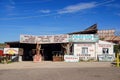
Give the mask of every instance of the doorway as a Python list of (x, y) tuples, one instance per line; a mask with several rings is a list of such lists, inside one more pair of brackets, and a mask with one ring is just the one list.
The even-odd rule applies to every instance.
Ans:
[(43, 51), (44, 50), (42, 55), (44, 60), (47, 61), (52, 61), (53, 59), (53, 57), (54, 53), (52, 52), (59, 51), (57, 52), (62, 52), (62, 49), (61, 44), (57, 44), (59, 43), (55, 44), (43, 44), (42, 47)]

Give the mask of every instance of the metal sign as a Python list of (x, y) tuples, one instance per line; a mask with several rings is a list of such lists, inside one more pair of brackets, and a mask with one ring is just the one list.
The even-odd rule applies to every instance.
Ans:
[(18, 54), (19, 52), (19, 48), (4, 48), (4, 54), (9, 54), (13, 55), (14, 54)]
[(64, 61), (67, 62), (79, 62), (79, 57), (74, 55), (64, 55)]
[(98, 36), (93, 34), (73, 34), (75, 35), (70, 35), (69, 37), (69, 41), (74, 42), (95, 42), (99, 40)]
[(115, 60), (115, 56), (111, 54), (101, 54), (103, 55), (98, 55), (98, 60), (101, 61), (111, 61)]

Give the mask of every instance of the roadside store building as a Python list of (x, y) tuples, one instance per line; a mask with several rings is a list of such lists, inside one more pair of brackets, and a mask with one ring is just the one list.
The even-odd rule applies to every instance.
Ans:
[[(80, 58), (80, 59), (84, 60), (95, 59), (93, 60), (102, 59), (101, 61), (105, 60), (103, 59), (105, 58), (100, 56), (102, 54), (103, 54), (103, 49), (101, 49), (102, 51), (99, 50), (100, 46), (99, 45), (103, 44), (101, 43), (107, 44), (106, 42), (99, 41), (99, 39), (97, 35), (96, 36), (97, 29), (97, 25), (95, 24), (83, 31), (75, 32), (66, 34), (58, 35), (44, 35), (40, 36), (28, 35), (20, 35), (20, 41), (14, 42), (6, 42), (7, 46), (8, 44), (10, 48), (22, 48), (23, 50), (22, 59), (25, 61), (29, 61), (33, 60), (33, 56), (35, 55), (37, 50), (36, 45), (39, 47), (39, 51), (42, 56), (43, 60), (46, 61), (54, 61), (56, 57), (56, 60), (61, 61), (63, 60), (64, 55), (68, 55), (79, 56)], [(114, 58), (114, 54), (112, 50), (113, 50), (113, 44), (109, 44), (111, 46), (108, 50), (105, 45), (105, 49), (107, 49), (107, 53), (108, 52), (112, 54), (112, 60), (108, 60), (108, 61), (112, 61)], [(99, 53), (99, 56), (98, 55)]]

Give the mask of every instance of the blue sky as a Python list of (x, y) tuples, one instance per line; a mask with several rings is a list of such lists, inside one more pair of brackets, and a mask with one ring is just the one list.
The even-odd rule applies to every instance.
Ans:
[(106, 29), (114, 29), (118, 31), (120, 31), (120, 0), (0, 0), (0, 42), (14, 41), (18, 41), (20, 36), (20, 34), (39, 35), (43, 35), (62, 34), (77, 31), (81, 31), (96, 23), (98, 24), (98, 28), (99, 30)]

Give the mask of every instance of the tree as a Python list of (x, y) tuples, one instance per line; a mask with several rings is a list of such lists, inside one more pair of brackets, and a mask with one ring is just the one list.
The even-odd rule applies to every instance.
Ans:
[(6, 45), (7, 44), (1, 43), (0, 44), (0, 48), (4, 48)]
[(120, 44), (116, 45), (114, 45), (114, 49), (115, 55), (118, 53), (120, 53)]

